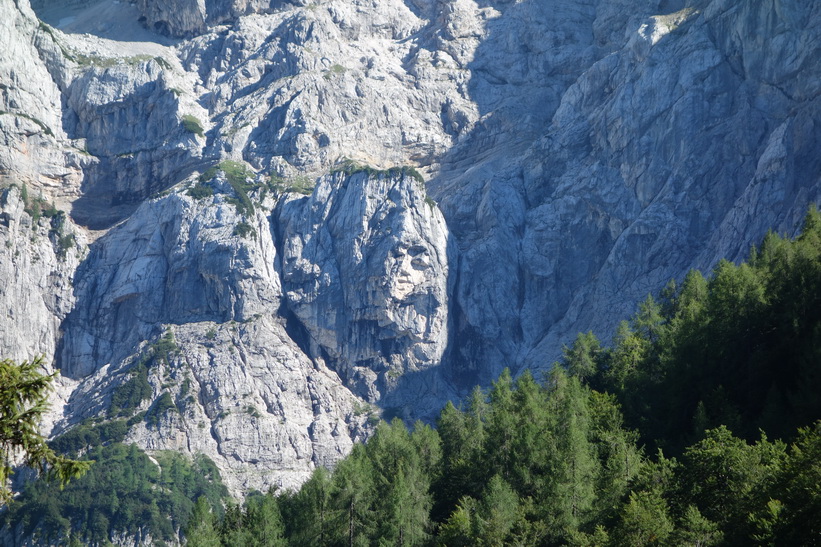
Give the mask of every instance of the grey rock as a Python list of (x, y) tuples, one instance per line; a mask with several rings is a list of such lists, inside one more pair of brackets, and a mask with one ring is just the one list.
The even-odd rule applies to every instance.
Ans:
[[(819, 13), (814, 7), (785, 12), (779, 3), (741, 5), (724, 2), (704, 2), (675, 12), (628, 21), (624, 41), (607, 47), (613, 51), (588, 65), (577, 55), (580, 71), (562, 92), (560, 102), (530, 144), (517, 148), (499, 145), (490, 157), (476, 156), (477, 143), (508, 141), (504, 128), (490, 122), (479, 125), (430, 185), (462, 250), (456, 298), (463, 314), (453, 319), (470, 342), (458, 352), (491, 378), (503, 366), (547, 369), (577, 332), (592, 329), (606, 339), (616, 322), (632, 313), (635, 303), (693, 267), (708, 271), (722, 256), (739, 261), (769, 228), (794, 233), (807, 206), (820, 198), (817, 162), (802, 146), (817, 141), (818, 106), (803, 91), (819, 78), (808, 60), (814, 48), (805, 44), (817, 33)], [(594, 28), (608, 4), (599, 3)], [(782, 36), (764, 45), (759, 36)], [(475, 161), (468, 175), (462, 174), (470, 160)]]
[[(546, 3), (412, 0), (294, 2), (138, 2), (148, 25), (191, 39), (125, 42), (79, 33), (98, 14), (107, 30), (136, 8), (107, 2), (84, 10), (66, 32), (40, 25), (24, 0), (0, 2), (0, 67), (0, 176), (73, 213), (65, 225), (77, 238), (76, 255), (62, 260), (44, 219), (32, 230), (14, 189), (3, 206), (0, 312), (14, 318), (0, 325), (4, 355), (55, 354), (65, 375), (50, 419), (56, 435), (89, 416), (106, 416), (113, 394), (157, 337), (172, 330), (179, 352), (149, 373), (152, 394), (138, 410), (149, 410), (166, 392), (177, 408), (131, 430), (128, 437), (149, 450), (172, 448), (211, 455), (236, 493), (273, 484), (296, 486), (315, 465), (330, 465), (369, 432), (368, 418), (431, 416), (444, 401), (493, 378), (504, 368), (547, 370), (578, 331), (593, 330), (605, 339), (640, 299), (694, 267), (707, 271), (722, 257), (738, 260), (770, 229), (794, 234), (808, 204), (819, 201), (819, 37), (821, 6), (814, 2), (703, 0), (581, 0)], [(207, 182), (216, 194), (197, 202), (185, 193), (199, 171), (227, 159), (247, 162), (257, 174), (253, 211), (239, 212), (231, 183), (220, 177)], [(415, 165), (429, 180), (425, 189), (410, 176), (327, 173), (346, 158), (380, 169)], [(283, 190), (319, 180), (311, 196), (261, 191), (271, 174)], [(196, 117), (204, 135), (184, 129), (185, 115)]]
[[(200, 165), (202, 138), (183, 125), (183, 104), (179, 97), (180, 90), (174, 87), (180, 79), (173, 76), (169, 63), (161, 58), (138, 55), (111, 66), (97, 67), (93, 65), (71, 81), (64, 91), (68, 109), (63, 125), (70, 135), (84, 139), (85, 150), (97, 160), (84, 171), (83, 198), (74, 206), (74, 217), (84, 224), (97, 228), (111, 223), (105, 207), (139, 202), (174, 184), (190, 172), (195, 165)], [(187, 114), (198, 123), (202, 124), (194, 114)]]
[(360, 171), (349, 176), (342, 173), (322, 177), (310, 197), (292, 197), (280, 202), (278, 209), (278, 230), (281, 240), (283, 290), (287, 305), (308, 332), (311, 344), (310, 355), (338, 372), (358, 395), (408, 418), (438, 411), (442, 400), (449, 396), (442, 369), (449, 343), (449, 299), (453, 284), (450, 266), (456, 255), (442, 214), (431, 200), (426, 200), (423, 182), (398, 171), (375, 174)]
[(202, 33), (210, 26), (234, 20), (243, 15), (269, 13), (286, 3), (282, 0), (183, 0), (171, 3), (154, 0), (137, 0), (137, 5), (142, 15), (145, 25), (162, 34), (180, 37), (189, 37)]
[[(56, 217), (35, 219), (26, 211), (21, 195), (21, 187), (14, 186), (0, 191), (0, 280), (0, 313), (3, 317), (0, 332), (0, 346), (2, 358), (17, 361), (30, 360), (41, 355), (46, 356), (49, 366), (59, 339), (61, 322), (74, 306), (73, 283), (74, 272), (87, 251), (85, 236), (62, 212)], [(33, 201), (36, 195), (28, 198)]]
[[(139, 343), (156, 335), (161, 325), (169, 323), (248, 321), (256, 315), (275, 313), (279, 307), (280, 291), (279, 280), (273, 269), (275, 251), (267, 219), (259, 209), (247, 219), (221, 194), (206, 200), (195, 200), (179, 190), (165, 197), (146, 202), (124, 223), (97, 241), (75, 276), (75, 296), (78, 302), (66, 321), (61, 367), (65, 374), (75, 377), (87, 376), (103, 365), (125, 359)], [(235, 235), (235, 226), (243, 221), (255, 230), (254, 237)]]
[[(289, 335), (285, 321), (279, 316), (282, 294), (275, 265), (278, 261), (269, 221), (261, 204), (246, 216), (227, 200), (229, 186), (219, 178), (211, 182), (219, 191), (212, 197), (194, 201), (181, 187), (166, 197), (146, 202), (126, 222), (98, 240), (76, 275), (75, 306), (62, 325), (65, 332), (59, 363), (65, 375), (80, 380), (65, 409), (68, 420), (58, 424), (59, 432), (79, 420), (94, 416), (111, 417), (111, 399), (118, 387), (128, 381), (147, 345), (170, 331), (179, 350), (171, 360), (150, 362), (149, 380), (154, 393), (137, 410), (150, 410), (165, 392), (174, 399), (177, 411), (164, 413), (155, 425), (141, 423), (132, 428), (127, 438), (147, 450), (182, 450), (209, 455), (221, 469), (224, 480), (234, 494), (276, 486), (292, 488), (303, 482), (317, 465), (331, 465), (349, 450), (352, 442), (367, 435), (369, 412), (330, 369), (308, 359)], [(252, 230), (243, 235), (236, 228), (242, 223)]]

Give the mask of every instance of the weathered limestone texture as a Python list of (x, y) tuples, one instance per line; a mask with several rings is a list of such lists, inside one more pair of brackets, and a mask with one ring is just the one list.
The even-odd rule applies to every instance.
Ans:
[[(502, 368), (547, 370), (579, 330), (605, 335), (642, 299), (693, 267), (708, 271), (720, 258), (741, 259), (768, 229), (792, 234), (821, 189), (821, 3), (793, 0), (492, 0), (322, 0), (312, 3), (269, 0), (36, 1), (40, 22), (26, 0), (0, 0), (0, 314), (0, 355), (22, 360), (42, 352), (64, 372), (48, 424), (56, 435), (88, 418), (150, 417), (133, 423), (126, 438), (149, 450), (171, 448), (210, 455), (236, 495), (273, 485), (296, 486), (318, 465), (331, 465), (368, 434), (376, 417), (430, 418), (444, 402), (496, 377)], [(145, 396), (134, 409), (112, 409), (115, 392), (142, 377)]]

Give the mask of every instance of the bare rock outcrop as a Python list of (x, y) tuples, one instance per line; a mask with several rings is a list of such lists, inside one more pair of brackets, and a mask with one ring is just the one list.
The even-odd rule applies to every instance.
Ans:
[[(295, 487), (318, 465), (331, 465), (350, 449), (351, 443), (367, 434), (369, 410), (330, 369), (309, 359), (289, 334), (289, 326), (280, 314), (282, 294), (271, 225), (263, 202), (244, 210), (236, 204), (237, 194), (221, 174), (207, 182), (214, 195), (197, 199), (188, 196), (184, 185), (164, 197), (146, 202), (126, 222), (98, 240), (75, 276), (75, 307), (65, 320), (59, 364), (65, 374), (80, 381), (65, 410), (70, 419), (59, 428), (92, 417), (113, 418), (147, 412), (148, 419), (131, 424), (127, 438), (148, 450), (177, 449), (208, 454), (221, 468), (226, 482), (234, 493), (274, 486)], [(117, 408), (117, 392), (142, 374), (151, 386), (137, 407)], [(165, 342), (162, 359), (157, 352), (158, 342)], [(195, 179), (191, 185), (206, 184)]]
[(305, 328), (311, 340), (310, 355), (332, 367), (361, 396), (408, 418), (436, 410), (450, 393), (441, 375), (449, 343), (449, 301), (453, 280), (450, 269), (456, 255), (443, 216), (433, 202), (426, 198), (422, 180), (400, 169), (378, 173), (361, 171), (348, 175), (342, 172), (323, 177), (309, 197), (292, 197), (278, 206), (278, 229), (281, 240), (283, 290), (288, 307)]
[(0, 332), (0, 346), (4, 351), (1, 357), (17, 361), (28, 360), (40, 355), (53, 356), (59, 339), (61, 322), (68, 314), (74, 305), (73, 284), (74, 271), (87, 252), (85, 235), (73, 225), (65, 213), (31, 195), (27, 186), (12, 186), (0, 191), (0, 280), (0, 309), (3, 317)]
[[(554, 2), (451, 0), (276, 2), (265, 0), (138, 2), (147, 26), (189, 38), (175, 41), (130, 29), (142, 42), (93, 35), (95, 17), (113, 17), (117, 29), (138, 7), (110, 2), (83, 8), (73, 23), (42, 24), (23, 0), (0, 0), (0, 182), (5, 196), (0, 214), (0, 304), (10, 320), (0, 323), (0, 350), (18, 359), (39, 351), (55, 357), (67, 377), (53, 419), (58, 435), (87, 418), (133, 419), (127, 438), (150, 450), (173, 448), (210, 454), (237, 493), (274, 484), (297, 485), (315, 465), (331, 464), (369, 431), (368, 418), (429, 416), (447, 399), (494, 378), (503, 367), (547, 369), (579, 330), (606, 336), (639, 300), (694, 267), (707, 271), (721, 258), (739, 259), (770, 229), (792, 233), (809, 204), (821, 199), (819, 63), (821, 3), (778, 0), (558, 0)], [(134, 408), (110, 410), (119, 388), (140, 377), (145, 395)], [(243, 166), (242, 178), (196, 175), (228, 160)], [(37, 215), (21, 194), (24, 183), (30, 198), (49, 206), (49, 218)], [(175, 351), (154, 355), (171, 332)], [(424, 187), (411, 173), (411, 165), (429, 179)]]
[[(593, 34), (574, 31), (590, 44), (564, 66), (575, 73), (559, 91), (559, 103), (545, 100), (547, 121), (533, 129), (533, 141), (517, 148), (505, 146), (511, 131), (489, 121), (480, 125), (447, 159), (440, 175), (429, 185), (462, 249), (456, 298), (463, 313), (455, 319), (460, 339), (471, 341), (457, 353), (492, 378), (501, 366), (547, 368), (577, 332), (589, 329), (606, 336), (618, 320), (630, 314), (635, 303), (693, 267), (708, 271), (721, 258), (742, 259), (769, 229), (793, 233), (809, 204), (818, 201), (821, 184), (816, 154), (811, 153), (819, 139), (818, 69), (810, 43), (818, 33), (821, 11), (815, 6), (779, 2), (739, 3), (720, 1), (665, 3), (667, 11), (624, 19), (624, 34), (597, 35), (601, 18), (620, 3), (596, 2), (595, 17), (580, 21), (592, 25)], [(512, 6), (496, 23), (498, 33), (514, 36), (513, 27), (505, 28), (502, 22), (511, 10), (529, 10), (525, 3)], [(495, 66), (504, 58), (482, 46), (476, 56)], [(476, 153), (484, 142), (498, 143), (487, 156)], [(489, 103), (493, 117), (500, 111), (496, 102)], [(573, 21), (565, 17), (554, 33)]]
[(174, 2), (160, 2), (153, 0), (137, 0), (137, 5), (142, 15), (141, 19), (145, 25), (162, 34), (179, 37), (189, 37), (202, 33), (209, 27), (222, 23), (236, 20), (239, 16), (254, 14), (269, 13), (286, 4), (285, 0), (182, 0)]

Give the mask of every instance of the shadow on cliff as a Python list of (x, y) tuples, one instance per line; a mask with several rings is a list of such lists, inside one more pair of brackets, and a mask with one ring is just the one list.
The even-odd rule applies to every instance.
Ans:
[[(428, 183), (428, 190), (443, 212), (456, 247), (460, 249), (450, 313), (453, 326), (445, 369), (454, 385), (463, 388), (476, 383), (487, 385), (506, 367), (517, 373), (524, 365), (524, 354), (538, 330), (544, 331), (568, 308), (570, 297), (566, 294), (544, 299), (557, 309), (536, 310), (530, 293), (545, 284), (542, 279), (533, 279), (523, 248), (528, 213), (535, 205), (525, 183), (524, 159), (535, 143), (549, 134), (554, 115), (569, 87), (594, 63), (625, 45), (628, 28), (635, 26), (641, 14), (632, 13), (615, 1), (541, 2), (530, 0), (518, 2), (477, 0), (478, 8), (486, 11), (484, 36), (465, 67), (470, 75), (466, 93), (477, 109), (478, 120), (471, 126), (454, 134), (454, 146), (441, 158), (439, 174)], [(433, 52), (449, 40), (459, 41), (472, 29), (461, 30), (457, 4), (437, 4), (426, 13), (412, 0), (405, 2), (419, 15), (432, 21), (422, 32)], [(683, 7), (683, 0), (660, 0), (644, 7), (647, 13), (672, 12)], [(441, 116), (444, 126), (454, 125), (454, 113), (443, 110)], [(597, 255), (591, 250), (578, 258), (590, 262)], [(578, 287), (583, 280), (564, 280), (565, 286)]]
[[(553, 16), (552, 7), (527, 0), (520, 3), (479, 1), (479, 8), (494, 8), (498, 12), (486, 21), (486, 35), (465, 68), (469, 71), (468, 96), (478, 110), (478, 122), (454, 135), (455, 145), (442, 157), (440, 173), (428, 183), (428, 190), (445, 216), (453, 248), (458, 250), (449, 271), (454, 278), (449, 303), (450, 337), (442, 367), (443, 374), (460, 398), (466, 396), (474, 385), (488, 385), (504, 367), (517, 368), (516, 351), (522, 339), (519, 309), (522, 304), (520, 241), (524, 228), (524, 190), (516, 175), (500, 177), (498, 171), (504, 162), (522, 153), (543, 133), (559, 103), (561, 91), (540, 77), (544, 70), (533, 70), (533, 63), (545, 64), (544, 53), (537, 49), (554, 29), (545, 29)], [(420, 32), (428, 34), (432, 50), (437, 49), (449, 15), (444, 4), (439, 4), (440, 13), (433, 15), (416, 12), (431, 19), (430, 27)], [(442, 110), (442, 122), (447, 127), (460, 115)], [(418, 381), (411, 376), (403, 380), (409, 387)], [(556, 66), (555, 71), (568, 70)]]
[[(727, 118), (701, 106), (699, 93), (713, 84), (705, 75), (693, 83), (679, 76), (685, 57), (662, 57), (674, 49), (660, 49), (647, 61), (634, 55), (629, 42), (648, 15), (673, 13), (686, 5), (680, 0), (651, 1), (632, 14), (628, 3), (614, 0), (540, 3), (530, 0), (514, 3), (479, 0), (478, 5), (498, 12), (485, 23), (486, 34), (466, 68), (470, 75), (468, 95), (478, 109), (479, 121), (456, 137), (454, 146), (442, 157), (440, 174), (429, 183), (430, 193), (438, 202), (461, 252), (451, 314), (467, 335), (455, 329), (449, 366), (455, 375), (458, 361), (474, 366), (482, 384), (506, 366), (516, 373), (525, 365), (548, 366), (577, 329), (609, 332), (625, 308), (642, 297), (628, 292), (656, 292), (675, 274), (670, 258), (655, 249), (674, 249), (676, 231), (694, 238), (699, 246), (709, 246), (683, 215), (681, 203), (708, 211), (712, 218), (694, 216), (699, 229), (712, 232), (732, 215), (742, 188), (754, 179), (763, 142), (745, 135), (763, 127), (759, 113), (738, 116), (750, 128), (710, 132)], [(613, 52), (624, 51), (625, 73), (655, 90), (653, 75), (664, 75), (694, 97), (693, 107), (669, 110), (680, 115), (651, 118), (642, 111), (653, 101), (625, 101), (622, 110), (606, 112), (612, 118), (562, 127), (563, 117), (552, 120), (563, 98), (589, 121), (598, 114), (593, 111), (621, 89), (634, 90), (635, 80), (615, 80), (603, 62), (600, 80), (582, 77), (585, 71)], [(731, 59), (744, 51), (737, 42), (749, 34), (748, 62), (741, 83), (753, 92), (740, 100), (766, 106), (764, 95), (772, 75), (752, 76), (753, 71), (767, 65), (754, 60), (760, 37), (784, 32), (774, 10), (767, 12), (765, 2), (760, 19), (774, 28), (749, 23), (751, 31), (741, 34), (719, 25), (714, 40), (705, 40), (718, 54)], [(669, 182), (710, 197), (656, 200)], [(665, 164), (657, 169), (645, 169), (649, 191), (637, 187), (641, 176), (623, 172), (647, 158)], [(655, 36), (652, 47), (663, 48), (688, 30), (683, 24), (677, 31)], [(752, 216), (729, 226), (747, 234), (755, 222)], [(749, 165), (747, 171), (724, 172), (725, 166), (740, 166), (739, 157)], [(621, 257), (626, 273), (604, 259)], [(694, 115), (704, 116), (690, 128), (683, 121)], [(655, 143), (667, 143), (671, 152), (662, 154)], [(702, 166), (716, 165), (715, 171), (696, 174)], [(665, 279), (654, 279), (652, 271), (664, 269)], [(670, 214), (662, 221), (659, 213), (669, 204)], [(680, 251), (681, 261), (697, 258)], [(786, 115), (772, 111), (779, 124)], [(667, 66), (667, 72), (656, 71), (655, 64)], [(580, 89), (565, 93), (578, 80)], [(634, 123), (636, 119), (648, 121), (643, 127)], [(774, 102), (784, 100), (773, 92)], [(715, 161), (726, 153), (726, 161)]]

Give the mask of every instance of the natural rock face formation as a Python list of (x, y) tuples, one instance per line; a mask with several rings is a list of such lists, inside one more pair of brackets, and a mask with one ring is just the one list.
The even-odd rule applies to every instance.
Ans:
[[(369, 432), (368, 415), (429, 416), (444, 400), (495, 377), (503, 367), (546, 369), (580, 329), (606, 335), (637, 301), (693, 267), (708, 269), (721, 257), (739, 258), (770, 229), (793, 233), (808, 205), (821, 198), (821, 111), (819, 107), (821, 7), (817, 2), (705, 0), (439, 1), (416, 0), (291, 2), (224, 0), (57, 5), (45, 0), (36, 6), (57, 28), (38, 22), (25, 0), (0, 0), (0, 181), (5, 189), (0, 216), (0, 303), (7, 320), (0, 324), (0, 355), (21, 359), (40, 351), (57, 360), (66, 377), (54, 415), (56, 434), (89, 417), (149, 416), (132, 424), (127, 438), (148, 449), (177, 448), (211, 455), (236, 493), (273, 484), (296, 485), (317, 465), (330, 464)], [(144, 377), (146, 395), (133, 408), (112, 410), (119, 388)], [(148, 28), (188, 38), (176, 43), (137, 26), (138, 7)], [(71, 212), (35, 219), (34, 203)], [(153, 351), (169, 332), (175, 349), (160, 359)], [(401, 166), (418, 168), (429, 181), (420, 182)]]
[[(73, 274), (86, 252), (84, 235), (72, 227), (64, 214), (48, 217), (40, 215), (35, 220), (26, 210), (26, 204), (21, 196), (30, 192), (19, 187), (11, 187), (0, 191), (0, 280), (0, 309), (3, 317), (0, 332), (0, 345), (3, 349), (2, 357), (20, 361), (39, 355), (53, 356), (60, 333), (60, 323), (71, 310), (75, 300), (72, 289)], [(26, 200), (32, 203), (36, 200), (29, 196)]]
[[(435, 411), (450, 393), (432, 369), (442, 363), (449, 341), (448, 300), (452, 282), (448, 269), (455, 256), (443, 216), (432, 201), (426, 201), (422, 182), (398, 171), (372, 175), (362, 171), (347, 177), (343, 172), (322, 178), (309, 198), (293, 198), (281, 203), (278, 214), (282, 253), (283, 286), (288, 307), (307, 329), (312, 347), (310, 353), (315, 359), (327, 361), (363, 398), (376, 402), (389, 395), (382, 406), (401, 407), (402, 415), (409, 418), (425, 411)], [(399, 394), (391, 393), (402, 382), (403, 388)]]
[(137, 0), (137, 4), (145, 24), (160, 33), (181, 37), (191, 36), (205, 31), (207, 26), (235, 20), (240, 16), (252, 14), (269, 13), (284, 4), (283, 0), (183, 0), (176, 2), (158, 2), (150, 0)]
[[(329, 465), (349, 450), (352, 442), (365, 436), (367, 413), (332, 370), (308, 359), (288, 334), (285, 320), (279, 316), (282, 294), (272, 231), (262, 203), (243, 213), (231, 202), (232, 188), (225, 179), (218, 176), (209, 182), (216, 195), (201, 200), (191, 198), (181, 189), (142, 205), (128, 220), (97, 241), (75, 277), (76, 305), (65, 321), (60, 364), (64, 374), (82, 381), (68, 402), (67, 413), (75, 418), (102, 414), (111, 417), (118, 390), (137, 375), (141, 356), (152, 354), (143, 341), (155, 342), (170, 332), (175, 349), (171, 358), (149, 361), (147, 374), (152, 394), (125, 416), (154, 408), (163, 397), (173, 397), (175, 407), (153, 426), (140, 422), (127, 437), (147, 450), (176, 449), (206, 453), (222, 468), (225, 480), (235, 493), (271, 485), (293, 487), (305, 480), (315, 465)], [(248, 473), (252, 466), (268, 472)]]
[[(534, 141), (521, 155), (485, 160), (467, 176), (446, 168), (433, 186), (453, 233), (460, 242), (479, 234), (480, 244), (472, 244), (461, 261), (457, 299), (465, 312), (463, 321), (482, 343), (465, 358), (486, 361), (480, 368), (493, 374), (502, 366), (548, 367), (558, 348), (582, 328), (604, 333), (639, 300), (692, 267), (708, 269), (720, 258), (741, 259), (768, 229), (793, 232), (809, 203), (819, 200), (819, 156), (812, 151), (820, 136), (816, 81), (821, 75), (809, 43), (818, 31), (820, 7), (786, 2), (736, 3), (728, 0), (665, 6), (674, 13), (628, 20), (624, 37), (596, 33), (617, 22), (602, 14), (619, 5), (601, 1), (587, 16), (593, 33), (578, 36), (580, 47), (565, 50), (576, 62), (546, 52), (546, 65), (560, 64), (565, 72), (582, 67)], [(505, 132), (489, 124), (476, 130), (467, 143), (454, 153), (456, 171), (475, 153), (474, 139), (496, 139)], [(479, 196), (487, 196), (481, 207), (465, 207)], [(493, 281), (478, 272), (500, 272)], [(491, 120), (500, 108), (491, 102)], [(508, 9), (525, 9), (526, 3)]]
[(144, 54), (125, 59), (125, 63), (99, 68), (94, 66), (71, 81), (65, 90), (68, 112), (63, 124), (69, 134), (80, 136), (85, 139), (85, 150), (98, 160), (85, 169), (83, 197), (75, 207), (74, 217), (85, 225), (106, 226), (113, 219), (104, 212), (104, 207), (138, 202), (179, 181), (200, 158), (200, 138), (180, 123), (183, 107), (174, 81), (180, 79), (161, 56), (151, 58)]

